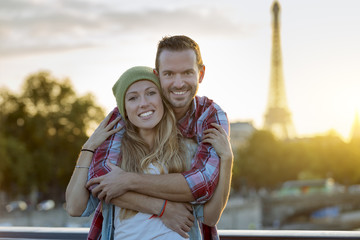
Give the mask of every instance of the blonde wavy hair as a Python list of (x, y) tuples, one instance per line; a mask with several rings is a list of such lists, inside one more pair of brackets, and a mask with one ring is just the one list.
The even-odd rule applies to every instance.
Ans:
[[(164, 105), (164, 114), (162, 118), (155, 128), (155, 138), (152, 150), (148, 145), (140, 136), (138, 132), (138, 128), (127, 119), (125, 120), (126, 124), (126, 130), (123, 136), (121, 145), (122, 159), (121, 168), (125, 171), (130, 172), (145, 173), (151, 163), (160, 170), (160, 174), (166, 173), (176, 173), (183, 172), (189, 168), (189, 163), (185, 156), (186, 154), (184, 142), (182, 141), (182, 137), (176, 125), (176, 118), (168, 102), (163, 97), (161, 93), (162, 100)], [(126, 219), (135, 215), (137, 211), (126, 209), (121, 209), (120, 215), (120, 219)]]

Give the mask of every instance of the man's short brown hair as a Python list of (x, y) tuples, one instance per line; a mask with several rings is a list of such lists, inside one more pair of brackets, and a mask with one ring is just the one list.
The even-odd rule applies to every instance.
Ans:
[(183, 35), (178, 35), (176, 36), (170, 36), (163, 37), (161, 41), (159, 42), (156, 55), (155, 66), (157, 71), (159, 72), (159, 59), (160, 55), (163, 50), (177, 51), (188, 50), (186, 49), (191, 49), (195, 52), (196, 56), (197, 65), (199, 69), (203, 66), (203, 63), (201, 55), (199, 46), (195, 41), (188, 37)]

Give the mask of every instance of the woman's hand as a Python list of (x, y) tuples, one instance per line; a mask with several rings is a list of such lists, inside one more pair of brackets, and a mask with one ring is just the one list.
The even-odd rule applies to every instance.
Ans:
[(162, 217), (160, 219), (167, 227), (176, 232), (184, 238), (189, 238), (188, 232), (192, 229), (191, 228), (194, 224), (195, 219), (192, 212), (193, 210), (190, 204), (188, 203), (184, 203), (168, 201), (167, 206)]
[(118, 123), (121, 118), (122, 117), (117, 117), (116, 119), (112, 121), (108, 124), (112, 114), (112, 112), (110, 112), (106, 117), (100, 124), (83, 146), (83, 148), (89, 149), (90, 150), (94, 150), (99, 146), (110, 136), (115, 133), (119, 131), (124, 127), (122, 126), (113, 129), (114, 125)]
[(229, 137), (221, 125), (214, 123), (210, 124), (215, 128), (211, 128), (204, 131), (204, 136), (202, 140), (204, 142), (211, 144), (221, 159), (232, 159), (233, 155)]

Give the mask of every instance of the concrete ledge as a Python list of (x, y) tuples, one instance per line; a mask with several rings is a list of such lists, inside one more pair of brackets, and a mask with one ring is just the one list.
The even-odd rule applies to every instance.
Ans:
[(335, 240), (335, 239), (339, 240), (344, 239), (355, 239), (360, 240), (360, 231), (317, 231), (295, 230), (219, 230), (219, 235), (222, 240), (238, 239), (255, 240), (260, 240), (264, 239), (268, 240), (272, 239), (283, 240), (290, 240), (294, 239), (298, 240), (302, 239), (307, 240), (318, 240), (323, 239), (321, 240), (330, 239)]

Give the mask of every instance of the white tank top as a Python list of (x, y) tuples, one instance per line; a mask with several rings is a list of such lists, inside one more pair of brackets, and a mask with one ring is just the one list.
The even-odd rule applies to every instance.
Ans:
[[(169, 239), (176, 240), (185, 239), (164, 225), (160, 218), (150, 218), (152, 215), (139, 212), (136, 215), (124, 220), (120, 220), (120, 208), (115, 206), (114, 223), (115, 230), (114, 233), (114, 239), (117, 240), (123, 239), (130, 240), (147, 239), (151, 239), (167, 240)], [(152, 164), (149, 164), (148, 174), (158, 174), (160, 173), (158, 168)]]

